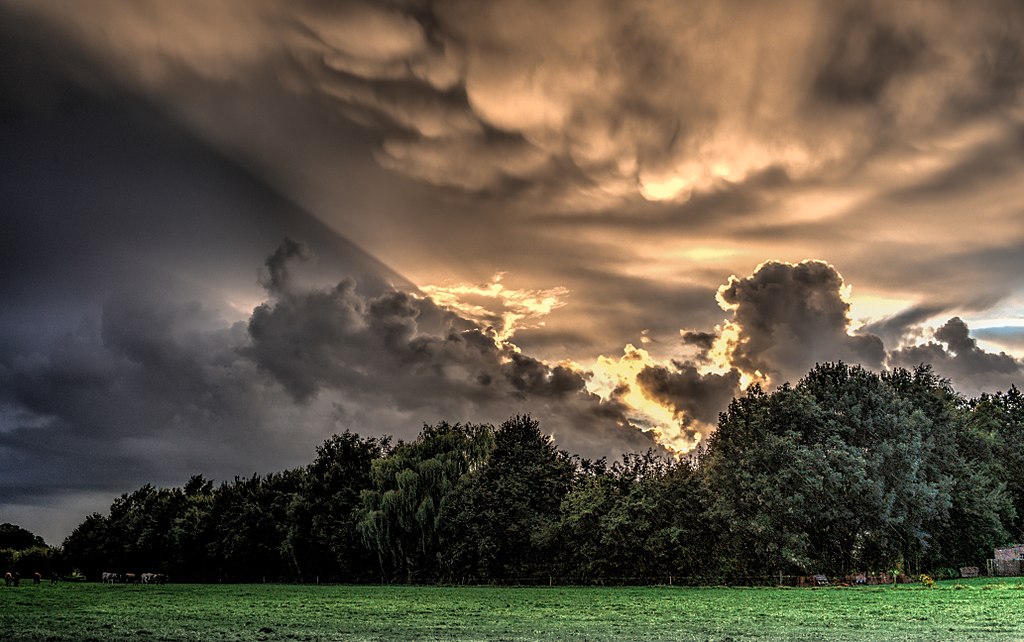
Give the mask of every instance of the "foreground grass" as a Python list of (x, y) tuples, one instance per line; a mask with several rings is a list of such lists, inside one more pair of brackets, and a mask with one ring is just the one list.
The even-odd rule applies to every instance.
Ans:
[(714, 588), (537, 588), (255, 585), (106, 586), (97, 584), (23, 585), (17, 589), (0, 587), (0, 630), (5, 638), (30, 641), (149, 640), (324, 640), (651, 641), (662, 640), (735, 642), (765, 640), (861, 641), (1024, 640), (1024, 580), (1011, 579), (941, 583), (931, 590), (915, 587), (869, 587), (838, 589)]

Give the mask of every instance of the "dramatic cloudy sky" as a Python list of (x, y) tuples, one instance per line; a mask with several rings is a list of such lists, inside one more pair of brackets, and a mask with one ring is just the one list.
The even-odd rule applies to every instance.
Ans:
[(192, 473), (223, 480), (307, 463), (321, 440), (342, 429), (408, 438), (436, 420), (494, 422), (528, 411), (568, 450), (590, 457), (654, 448), (681, 454), (708, 435), (727, 400), (755, 380), (769, 387), (797, 379), (816, 362), (840, 359), (880, 369), (929, 363), (967, 396), (1021, 384), (1024, 348), (1024, 7), (1018, 2), (731, 1), (326, 0), (0, 0), (0, 521), (14, 521), (58, 543), (83, 516), (144, 483), (182, 484)]

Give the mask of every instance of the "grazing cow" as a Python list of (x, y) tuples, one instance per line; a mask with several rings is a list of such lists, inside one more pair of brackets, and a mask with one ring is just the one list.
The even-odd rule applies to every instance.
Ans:
[(41, 584), (42, 577), (41, 573), (37, 572), (33, 572), (33, 584)]
[(137, 574), (133, 573), (126, 573), (124, 576), (124, 580), (125, 584), (139, 584), (139, 578)]
[(101, 576), (102, 583), (108, 584), (113, 584), (119, 581), (120, 577), (118, 573), (110, 572), (103, 572)]
[(140, 575), (142, 584), (164, 584), (167, 580), (167, 575), (160, 573), (144, 573)]
[(5, 586), (12, 586), (14, 580), (13, 576), (11, 572), (6, 572), (4, 576)]

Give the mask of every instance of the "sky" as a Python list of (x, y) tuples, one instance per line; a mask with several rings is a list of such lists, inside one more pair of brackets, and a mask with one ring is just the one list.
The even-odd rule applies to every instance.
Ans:
[(495, 423), (530, 412), (562, 447), (587, 458), (650, 450), (679, 457), (707, 438), (728, 401), (755, 382), (768, 389), (797, 380), (816, 363), (839, 360), (878, 370), (928, 363), (967, 397), (1022, 384), (1024, 347), (1024, 6), (1015, 1), (639, 1), (425, 0), (340, 1), (208, 0), (0, 0), (0, 516), (58, 543), (87, 515), (143, 484), (180, 485), (195, 473), (220, 481), (307, 464), (324, 438), (344, 430), (409, 439), (437, 420)]

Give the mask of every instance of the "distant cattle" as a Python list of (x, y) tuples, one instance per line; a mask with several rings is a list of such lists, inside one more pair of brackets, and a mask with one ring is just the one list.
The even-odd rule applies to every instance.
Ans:
[(160, 573), (143, 573), (141, 576), (141, 584), (162, 584), (166, 583), (167, 579), (167, 575)]
[(124, 576), (124, 580), (125, 584), (139, 584), (139, 576), (135, 573), (126, 573)]
[(33, 584), (41, 584), (42, 577), (41, 573), (37, 572), (33, 572)]
[(12, 586), (14, 581), (14, 579), (12, 573), (8, 572), (6, 572), (4, 576), (5, 586)]
[(108, 584), (106, 583), (113, 584), (119, 582), (121, 578), (118, 573), (110, 572), (103, 572), (101, 576), (102, 583)]

